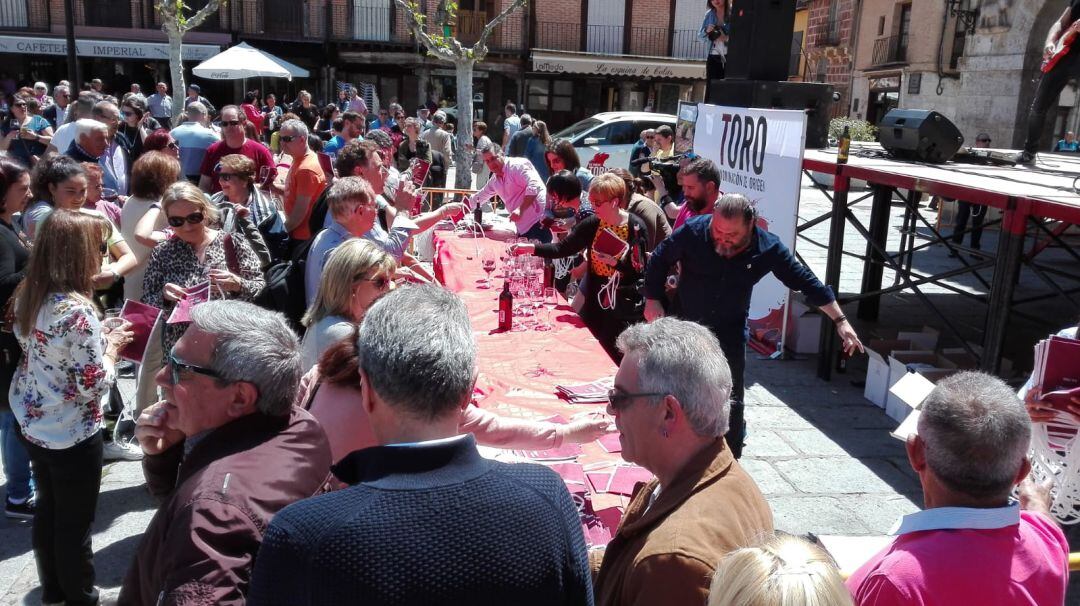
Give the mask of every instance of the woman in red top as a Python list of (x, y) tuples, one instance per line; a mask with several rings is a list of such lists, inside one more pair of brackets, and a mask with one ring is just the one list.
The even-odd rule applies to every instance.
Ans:
[(265, 115), (259, 109), (255, 104), (257, 100), (257, 94), (252, 91), (245, 93), (244, 101), (241, 108), (248, 120), (254, 127), (257, 140), (261, 140), (264, 126)]

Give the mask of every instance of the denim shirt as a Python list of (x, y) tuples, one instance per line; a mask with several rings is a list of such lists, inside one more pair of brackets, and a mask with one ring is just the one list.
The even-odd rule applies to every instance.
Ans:
[(717, 254), (710, 229), (712, 214), (692, 218), (656, 247), (648, 263), (645, 285), (646, 298), (663, 301), (665, 294), (665, 281), (671, 267), (681, 262), (681, 271), (677, 290), (680, 307), (678, 316), (708, 326), (722, 342), (734, 343), (748, 339), (747, 319), (754, 285), (771, 272), (788, 288), (805, 293), (810, 304), (821, 306), (836, 301), (832, 290), (820, 282), (809, 269), (800, 263), (776, 235), (755, 226), (750, 245), (734, 257), (726, 258)]

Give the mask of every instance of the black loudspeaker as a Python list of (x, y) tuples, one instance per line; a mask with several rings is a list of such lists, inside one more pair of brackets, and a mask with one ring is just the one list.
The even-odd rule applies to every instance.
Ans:
[(806, 142), (806, 148), (825, 148), (828, 143), (828, 128), (831, 115), (830, 110), (833, 99), (833, 89), (831, 85), (819, 83), (734, 80), (710, 80), (706, 100), (709, 104), (762, 109), (794, 109), (807, 111), (808, 120)]
[(887, 113), (878, 125), (880, 142), (883, 148), (896, 158), (936, 163), (946, 163), (963, 146), (964, 138), (958, 128), (948, 119), (937, 111), (908, 109), (893, 109)]
[(727, 79), (779, 81), (788, 80), (796, 4), (795, 0), (734, 0), (728, 18), (730, 29), (725, 75)]

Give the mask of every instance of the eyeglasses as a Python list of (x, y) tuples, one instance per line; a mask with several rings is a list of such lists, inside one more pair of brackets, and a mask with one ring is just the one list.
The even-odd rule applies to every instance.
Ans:
[(284, 143), (290, 143), (295, 140), (298, 136), (286, 135), (281, 135), (280, 137), (280, 141)]
[(168, 217), (168, 224), (173, 227), (176, 228), (183, 226), (185, 222), (192, 224), (199, 224), (203, 222), (204, 216), (202, 212), (196, 212), (185, 216), (172, 216)]
[(634, 393), (627, 393), (621, 392), (615, 389), (612, 389), (607, 392), (607, 399), (612, 408), (616, 410), (622, 410), (628, 407), (630, 401), (636, 398), (649, 397), (662, 397), (668, 395), (665, 393), (654, 392)]
[(223, 121), (225, 120), (221, 121), (221, 127), (239, 126), (242, 122), (238, 120), (232, 121)]
[(372, 278), (358, 278), (357, 281), (360, 282), (368, 282), (372, 283), (377, 290), (383, 290), (387, 289), (391, 281), (389, 277), (383, 276), (379, 276)]
[(235, 173), (228, 173), (220, 172), (216, 175), (221, 181), (225, 182), (229, 182), (232, 178), (240, 176)]
[(24, 102), (16, 102), (18, 103), (13, 103), (12, 106), (13, 107), (25, 108), (28, 105)]
[(979, 143), (991, 143), (991, 139), (977, 139), (976, 142)]
[(128, 111), (123, 111), (122, 113), (124, 117), (132, 117), (136, 115), (134, 112)]
[(195, 365), (185, 363), (176, 358), (174, 352), (170, 351), (166, 357), (166, 362), (170, 369), (171, 378), (171, 385), (178, 385), (181, 379), (180, 373), (184, 371), (192, 372), (218, 379), (222, 378), (220, 374), (216, 371)]

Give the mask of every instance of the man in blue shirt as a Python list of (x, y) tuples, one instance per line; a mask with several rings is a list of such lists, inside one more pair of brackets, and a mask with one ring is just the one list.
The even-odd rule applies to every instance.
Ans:
[(203, 124), (207, 116), (207, 109), (200, 102), (194, 102), (186, 107), (187, 121), (178, 126), (171, 131), (172, 136), (180, 147), (180, 159), (183, 175), (193, 183), (198, 184), (200, 177), (200, 169), (208, 148), (219, 140), (217, 135)]
[(331, 221), (327, 228), (318, 233), (315, 237), (308, 254), (305, 270), (305, 305), (310, 305), (317, 293), (323, 269), (330, 255), (337, 247), (350, 238), (362, 236), (373, 228), (377, 214), (377, 207), (375, 203), (375, 195), (369, 183), (360, 177), (348, 176), (337, 179), (330, 188), (327, 199)]
[(661, 303), (665, 295), (665, 285), (670, 269), (679, 263), (680, 270), (677, 288), (678, 316), (707, 326), (717, 337), (731, 368), (733, 381), (730, 429), (726, 438), (736, 458), (741, 456), (745, 430), (743, 407), (745, 348), (749, 335), (747, 322), (753, 286), (771, 271), (788, 288), (805, 293), (810, 303), (819, 307), (835, 323), (845, 352), (863, 351), (862, 344), (837, 303), (831, 289), (820, 282), (809, 269), (797, 261), (789, 249), (774, 235), (756, 226), (757, 215), (752, 203), (741, 194), (727, 194), (718, 200), (711, 214), (691, 218), (653, 251), (647, 267), (645, 289), (646, 300), (645, 317), (648, 322), (666, 314)]
[(1059, 153), (1074, 153), (1080, 150), (1080, 142), (1078, 142), (1073, 131), (1068, 131), (1063, 139), (1059, 140), (1055, 145), (1053, 151)]

